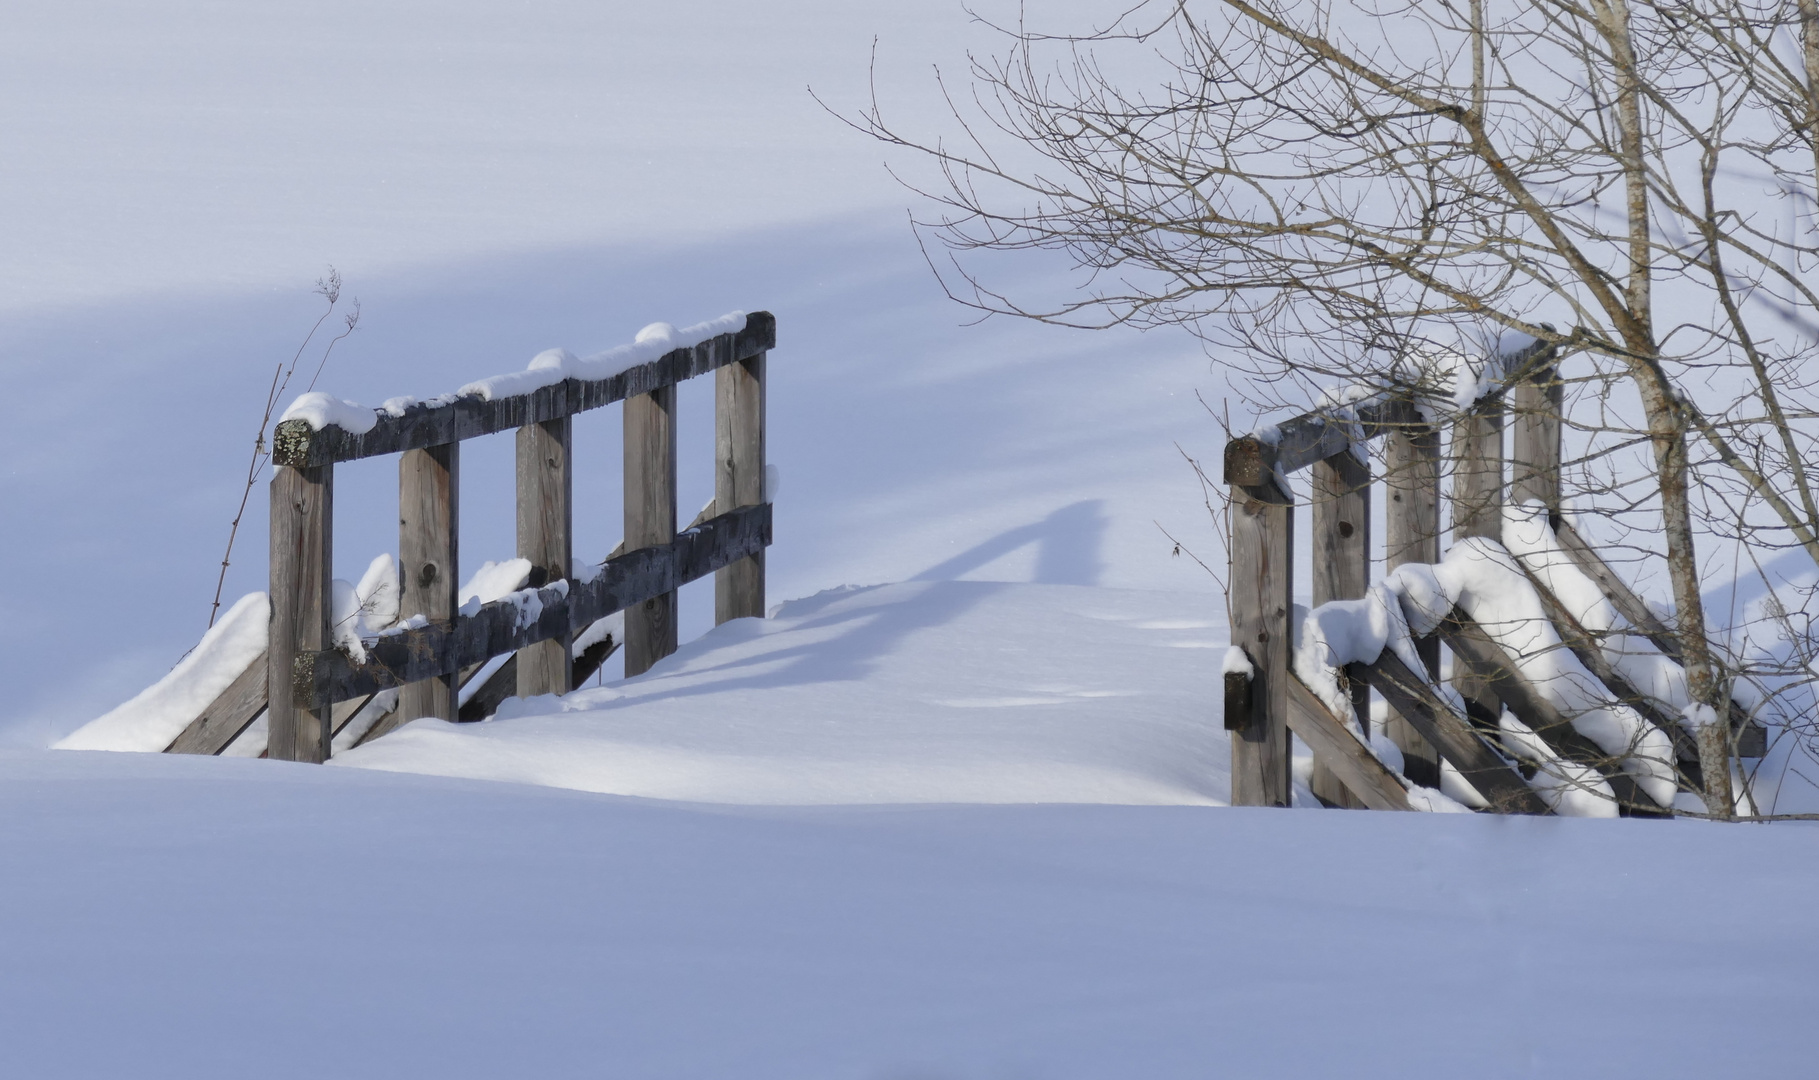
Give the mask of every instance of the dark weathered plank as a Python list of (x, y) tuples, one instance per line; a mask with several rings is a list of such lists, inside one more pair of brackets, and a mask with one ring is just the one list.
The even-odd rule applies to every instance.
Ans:
[(1550, 812), (1541, 797), (1528, 786), (1519, 773), (1488, 746), (1465, 718), (1458, 715), (1423, 678), (1408, 669), (1393, 653), (1387, 650), (1366, 669), (1371, 684), (1442, 754), (1497, 812), (1543, 814)]
[(274, 435), (274, 464), (315, 466), (443, 444), (560, 418), (650, 392), (757, 355), (775, 346), (775, 320), (768, 312), (752, 312), (743, 331), (719, 336), (694, 347), (676, 350), (656, 360), (603, 380), (569, 380), (526, 394), (489, 401), (469, 396), (441, 406), (415, 405), (396, 417), (377, 410), (375, 427), (363, 434), (354, 434), (332, 426), (316, 432), (303, 420), (279, 424)]
[[(1291, 618), (1293, 587), (1293, 507), (1288, 495), (1270, 483), (1256, 487), (1231, 489), (1231, 562), (1229, 612), (1232, 642), (1245, 649), (1255, 668), (1246, 723), (1231, 732), (1231, 804), (1241, 806), (1288, 806), (1291, 802), (1291, 758), (1287, 720), (1287, 687), (1292, 647)], [(1227, 715), (1227, 728), (1232, 728), (1233, 718)]]
[(1539, 501), (1552, 513), (1558, 513), (1561, 503), (1561, 476), (1563, 387), (1556, 370), (1549, 364), (1538, 369), (1529, 377), (1517, 383), (1512, 394), (1512, 440), (1510, 494), (1515, 505)]
[[(405, 451), (399, 459), (399, 541), (400, 621), (420, 614), (431, 620), (447, 621), (454, 618), (458, 604), (459, 576), (459, 442)], [(455, 672), (403, 687), (395, 710), (404, 722), (424, 715), (449, 720), (456, 717), (458, 687)]]
[(1368, 440), (1421, 421), (1412, 403), (1404, 397), (1395, 397), (1354, 407), (1355, 421), (1339, 417), (1336, 410), (1315, 410), (1276, 424), (1276, 437), (1272, 442), (1249, 434), (1229, 440), (1224, 453), (1224, 480), (1231, 485), (1254, 486), (1267, 482), (1277, 467), (1286, 475), (1346, 450), (1355, 434)]
[(1406, 789), (1391, 771), (1379, 761), (1300, 679), (1290, 673), (1287, 718), (1292, 731), (1313, 751), (1316, 763), (1324, 763), (1332, 774), (1354, 797), (1360, 807), (1377, 810), (1410, 810)]
[(509, 598), (489, 604), (450, 625), (435, 625), (383, 637), (367, 650), (368, 661), (358, 665), (336, 648), (300, 655), (295, 665), (293, 696), (341, 699), (444, 674), (459, 667), (586, 627), (598, 619), (697, 580), (769, 543), (771, 530), (770, 506), (762, 504), (725, 513), (661, 546), (635, 550), (605, 563), (591, 582), (568, 580), (544, 587), (535, 594), (540, 610), (536, 617), (520, 625), (518, 600)]
[[(1407, 563), (1432, 564), (1440, 559), (1440, 436), (1432, 427), (1412, 424), (1390, 433), (1386, 441), (1383, 486), (1385, 501), (1385, 559), (1388, 570)], [(1440, 783), (1440, 759), (1437, 751), (1392, 707), (1386, 720), (1386, 733), (1404, 754), (1404, 774), (1414, 783), (1437, 789)], [(1440, 642), (1431, 637), (1418, 640), (1416, 646), (1431, 678), (1439, 678)]]
[[(1363, 598), (1369, 586), (1371, 550), (1371, 469), (1348, 449), (1312, 465), (1311, 537), (1313, 546), (1311, 562), (1311, 597), (1314, 607), (1332, 601)], [(1365, 801), (1316, 753), (1309, 784), (1313, 794), (1329, 805), (1363, 809)], [(1347, 672), (1354, 712), (1361, 724), (1369, 725), (1369, 690), (1360, 670)]]
[[(516, 695), (516, 655), (503, 665), (461, 705), (459, 721), (465, 723), (483, 721), (494, 714), (505, 700)], [(574, 657), (572, 666), (574, 687), (579, 687), (596, 673), (604, 662), (618, 649), (620, 643), (609, 636), (589, 646), (579, 655)]]
[[(749, 506), (764, 500), (763, 484), (765, 467), (765, 354), (718, 369), (715, 374), (715, 505), (724, 507)], [(764, 551), (717, 571), (715, 579), (716, 625), (741, 617), (763, 617), (765, 613)]]
[[(676, 533), (677, 513), (675, 387), (668, 387), (625, 400), (623, 429), (624, 509), (624, 542), (628, 552), (668, 543)], [(676, 599), (673, 592), (649, 597), (625, 613), (625, 675), (629, 678), (642, 673), (658, 660), (674, 652), (677, 646)]]
[(265, 707), (268, 693), (267, 653), (263, 652), (176, 737), (165, 752), (206, 755), (218, 754), (250, 725)]
[(1492, 673), (1492, 685), (1503, 704), (1563, 759), (1595, 768), (1611, 787), (1617, 799), (1620, 812), (1628, 816), (1667, 816), (1661, 807), (1645, 794), (1632, 776), (1623, 770), (1618, 760), (1574, 729), (1569, 718), (1559, 712), (1518, 670), (1508, 653), (1465, 613), (1456, 609), (1441, 625), (1440, 634), (1457, 657), (1464, 657)]
[(332, 552), (333, 466), (309, 468), (276, 467), (270, 486), (270, 585), (271, 616), (268, 649), (268, 755), (279, 760), (322, 762), (329, 756), (330, 709), (328, 700), (312, 693), (299, 697), (293, 690), (291, 675), (295, 661), (329, 647), (333, 637), (328, 622), (332, 608)]
[[(566, 578), (571, 571), (572, 535), (572, 420), (565, 417), (521, 427), (516, 436), (516, 522), (518, 555), (531, 563), (528, 585), (537, 586)], [(564, 632), (526, 645), (515, 667), (518, 696), (527, 697), (550, 693), (563, 694), (570, 689), (569, 636)]]

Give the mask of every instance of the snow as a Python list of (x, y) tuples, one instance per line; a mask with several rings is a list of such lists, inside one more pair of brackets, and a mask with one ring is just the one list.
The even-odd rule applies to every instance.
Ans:
[(229, 606), (193, 649), (163, 677), (126, 702), (87, 723), (54, 744), (59, 749), (161, 752), (265, 650), (269, 607), (265, 593), (251, 593)]
[(1253, 678), (1255, 674), (1255, 669), (1247, 654), (1241, 647), (1234, 645), (1228, 647), (1224, 653), (1221, 668), (1222, 674), (1241, 674), (1248, 678)]
[(508, 702), (490, 723), (456, 725), (424, 719), (332, 760), (336, 766), (514, 781), (644, 797), (736, 804), (971, 803), (1044, 802), (1211, 805), (1229, 799), (1225, 733), (1211, 714), (1220, 689), (1213, 654), (1226, 651), (1226, 636), (1201, 597), (1064, 586), (975, 582), (922, 582), (832, 591), (783, 604), (773, 618), (733, 620), (691, 643), (638, 678), (557, 697)]
[(317, 431), (333, 426), (354, 434), (365, 434), (377, 424), (377, 412), (355, 402), (343, 400), (321, 391), (304, 393), (292, 401), (279, 418), (279, 423), (301, 419)]
[[(962, 65), (987, 32), (963, 7), (868, 4), (479, 5), (144, 6), (101, 3), (19, 7), (0, 46), (7, 220), (0, 355), (22, 401), (0, 430), (0, 557), (18, 570), (0, 581), (8, 697), (1, 754), (1, 1039), (9, 1071), (31, 1076), (625, 1076), (886, 1077), (1295, 1075), (1791, 1073), (1806, 1061), (1819, 941), (1802, 912), (1819, 879), (1810, 828), (1229, 810), (1213, 651), (1227, 651), (1217, 585), (1157, 533), (1158, 522), (1211, 562), (1219, 545), (1185, 454), (1215, 462), (1224, 435), (1198, 402), (1226, 399), (1225, 372), (1180, 338), (965, 321), (933, 284), (875, 144), (847, 135), (802, 88), (845, 110), (866, 102), (872, 42), (883, 104), (935, 133), (946, 113), (928, 64)], [(215, 760), (43, 750), (111, 709), (139, 739), (241, 665), (214, 636), (181, 662), (203, 621), (273, 362), (290, 359), (319, 308), (307, 285), (334, 262), (367, 314), (324, 367), (316, 422), (355, 425), (408, 409), (557, 342), (628, 341), (652, 316), (762, 305), (779, 313), (782, 344), (768, 368), (769, 456), (792, 475), (767, 563), (778, 620), (712, 624), (711, 585), (682, 591), (684, 653), (569, 714), (549, 700), (459, 732), (422, 722), (360, 751), (325, 769), (258, 760), (262, 727)], [(510, 435), (463, 444), (461, 542), (466, 600), (493, 601), (524, 586), (514, 547)], [(396, 544), (394, 462), (336, 468), (335, 565), (357, 599), (370, 556)], [(576, 550), (607, 551), (620, 530), (616, 419), (602, 409), (576, 423)], [(708, 498), (709, 380), (681, 390), (681, 506)], [(265, 514), (255, 490), (228, 572), (229, 597), (264, 588)], [(370, 754), (390, 745), (428, 771), (506, 773), (571, 789), (388, 771)], [(1442, 790), (1410, 801), (1453, 811), (1475, 797), (1443, 768)], [(1381, 1002), (1421, 1021), (1422, 1039), (1391, 1038)], [(273, 1022), (297, 1001), (331, 1002), (320, 1023)], [(1699, 1037), (1687, 1037), (1688, 971), (1699, 984)], [(1038, 15), (1077, 26), (1095, 13), (1066, 4)], [(1565, 973), (1619, 972), (1623, 992)], [(884, 804), (961, 797), (1025, 805)], [(556, 354), (535, 378), (583, 361)]]
[(477, 396), (485, 400), (523, 394), (568, 379), (599, 380), (609, 378), (631, 368), (657, 359), (677, 349), (689, 348), (722, 334), (735, 333), (745, 328), (747, 317), (744, 311), (734, 312), (679, 330), (667, 323), (653, 323), (640, 330), (633, 342), (584, 358), (578, 358), (563, 348), (548, 349), (536, 355), (524, 371), (475, 380), (460, 387), (456, 396)]
[[(1659, 822), (1123, 806), (736, 807), (694, 805), (359, 770), (148, 755), (0, 753), (0, 853), (14, 887), (0, 890), (0, 942), (8, 949), (0, 1034), (11, 1070), (25, 1076), (350, 1077), (748, 1077), (754, 1080), (915, 1077), (1184, 1078), (1342, 1073), (1349, 1077), (1799, 1075), (1809, 1057), (1819, 944), (1805, 899), (1819, 889), (1819, 830)], [(329, 1024), (275, 1024), (273, 1002), (331, 1002)], [(1385, 1038), (1385, 1011), (1420, 1019), (1420, 1039)], [(1708, 989), (1689, 1033), (1689, 956)], [(1623, 981), (1564, 976), (1597, 969)]]

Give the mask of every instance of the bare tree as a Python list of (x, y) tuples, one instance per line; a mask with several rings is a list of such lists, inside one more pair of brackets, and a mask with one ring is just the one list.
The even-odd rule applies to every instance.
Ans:
[[(948, 95), (958, 130), (947, 137), (914, 135), (888, 123), (877, 100), (852, 124), (902, 151), (892, 167), (928, 203), (916, 223), (949, 295), (980, 310), (1077, 326), (1185, 327), (1245, 374), (1257, 407), (1292, 405), (1336, 381), (1386, 386), (1410, 378), (1408, 358), (1478, 347), (1510, 332), (1556, 345), (1570, 385), (1562, 417), (1571, 435), (1577, 509), (1602, 513), (1664, 569), (1691, 697), (1722, 717), (1730, 694), (1701, 599), (1712, 546), (1728, 541), (1753, 553), (1799, 547), (1819, 564), (1819, 505), (1809, 464), (1819, 459), (1819, 399), (1813, 387), (1819, 299), (1808, 279), (1819, 248), (1819, 0), (1531, 0), (1405, 0), (1337, 6), (1314, 0), (1143, 3), (1106, 28), (1058, 35), (1002, 24), (1003, 51), (974, 59), (965, 96)], [(1030, 296), (996, 284), (991, 253), (1028, 249), (1063, 251), (1082, 273), (1075, 292)], [(1729, 726), (1712, 721), (1698, 735), (1708, 812), (1731, 814)]]

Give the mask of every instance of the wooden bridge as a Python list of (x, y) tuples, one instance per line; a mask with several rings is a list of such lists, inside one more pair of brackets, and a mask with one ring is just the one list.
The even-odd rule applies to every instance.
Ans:
[[(1485, 629), (1457, 607), (1416, 647), (1426, 669), (1417, 673), (1387, 648), (1374, 660), (1350, 663), (1341, 677), (1359, 723), (1369, 723), (1369, 690), (1376, 689), (1390, 708), (1385, 733), (1402, 751), (1403, 774), (1395, 774), (1295, 672), (1293, 615), (1296, 515), (1286, 476), (1310, 468), (1312, 604), (1365, 597), (1374, 557), (1387, 567), (1441, 561), (1442, 437), (1407, 395), (1376, 394), (1352, 406), (1316, 410), (1278, 424), (1269, 434), (1233, 438), (1225, 448), (1224, 479), (1230, 486), (1230, 637), (1250, 662), (1225, 674), (1225, 726), (1230, 733), (1233, 805), (1287, 806), (1291, 799), (1291, 731), (1314, 752), (1313, 792), (1327, 805), (1410, 810), (1410, 785), (1440, 787), (1442, 759), (1458, 771), (1497, 812), (1546, 813), (1550, 807), (1526, 780), (1533, 770), (1502, 752), (1499, 721), (1505, 708), (1538, 736), (1559, 759), (1594, 769), (1610, 787), (1623, 814), (1662, 815), (1668, 810), (1639, 790), (1622, 757), (1588, 740)], [(1560, 546), (1636, 631), (1675, 663), (1681, 659), (1677, 638), (1561, 514), (1561, 385), (1551, 350), (1537, 346), (1510, 361), (1513, 383), (1484, 398), (1451, 425), (1451, 535), (1501, 539), (1504, 501), (1542, 504)], [(1533, 574), (1528, 575), (1560, 639), (1615, 703), (1630, 707), (1671, 739), (1678, 787), (1694, 793), (1703, 787), (1697, 748), (1679, 721), (1613, 669), (1594, 634)], [(1731, 702), (1732, 753), (1757, 758), (1764, 752), (1765, 730)], [(1441, 643), (1454, 653), (1453, 684), (1466, 706), (1459, 710), (1438, 689)], [(1385, 475), (1376, 481), (1353, 446), (1383, 438)], [(1372, 489), (1385, 494), (1382, 552), (1372, 544)], [(1509, 461), (1503, 460), (1506, 412), (1513, 428)]]
[[(756, 311), (738, 328), (599, 379), (569, 377), (518, 394), (460, 396), (376, 412), (364, 432), (294, 419), (278, 424), (272, 445), (269, 647), (170, 744), (167, 753), (219, 754), (266, 714), (268, 757), (307, 762), (326, 761), (336, 735), (388, 690), (397, 690), (395, 706), (367, 726), (359, 741), (369, 741), (421, 716), (457, 721), (485, 719), (505, 697), (568, 692), (623, 646), (627, 676), (639, 674), (677, 648), (676, 595), (680, 586), (714, 573), (716, 622), (765, 613), (764, 550), (771, 541), (771, 509), (765, 496), (765, 355), (775, 344), (775, 319)], [(340, 462), (398, 454), (400, 623), (365, 646), (362, 660), (337, 647), (332, 619), (334, 470)], [(459, 444), (473, 437), (516, 429), (517, 554), (532, 566), (525, 588), (493, 603), (459, 608)], [(624, 541), (603, 564), (576, 575), (572, 561), (572, 424), (577, 413), (623, 404)], [(679, 382), (715, 374), (715, 498), (689, 526), (678, 532), (675, 412)], [(623, 642), (601, 632), (603, 619), (624, 612)], [(487, 671), (487, 661), (508, 653), (512, 659)]]

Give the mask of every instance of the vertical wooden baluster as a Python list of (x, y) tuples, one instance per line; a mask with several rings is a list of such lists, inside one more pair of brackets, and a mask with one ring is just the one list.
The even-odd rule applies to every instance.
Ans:
[(295, 660), (301, 654), (327, 649), (333, 641), (331, 628), (333, 465), (303, 468), (275, 467), (270, 487), (270, 541), (269, 590), (271, 613), (268, 655), (268, 755), (271, 759), (319, 763), (327, 759), (331, 724), (329, 705), (320, 701), (304, 707), (297, 706), (294, 678)]
[[(624, 544), (627, 552), (670, 542), (676, 534), (676, 438), (675, 419), (676, 387), (672, 385), (624, 400)], [(637, 605), (625, 612), (625, 677), (641, 674), (677, 648), (676, 594), (672, 592)]]
[[(1456, 422), (1453, 435), (1454, 467), (1452, 503), (1454, 544), (1471, 537), (1485, 537), (1501, 543), (1503, 488), (1503, 411), (1501, 395), (1489, 395)], [(1490, 682), (1489, 673), (1463, 658), (1454, 657), (1453, 684), (1467, 704), (1467, 712), (1482, 729), (1496, 728), (1503, 708)]]
[[(765, 442), (765, 353), (718, 368), (715, 374), (715, 424), (716, 437), (715, 514), (723, 514), (737, 508), (761, 504), (764, 498)], [(717, 625), (739, 617), (763, 617), (765, 613), (765, 581), (764, 554), (762, 550), (715, 572), (715, 612)]]
[(1511, 474), (1511, 497), (1515, 503), (1541, 502), (1552, 515), (1560, 512), (1561, 480), (1563, 388), (1555, 368), (1546, 366), (1516, 386), (1514, 393)]
[[(1386, 447), (1385, 506), (1386, 529), (1385, 550), (1386, 571), (1407, 563), (1432, 564), (1440, 559), (1440, 522), (1439, 507), (1440, 439), (1437, 430), (1424, 425), (1413, 425), (1391, 433)], [(1440, 759), (1436, 749), (1391, 707), (1385, 734), (1403, 751), (1405, 776), (1415, 783), (1434, 788), (1440, 784)], [(1436, 635), (1417, 641), (1416, 646), (1431, 678), (1439, 678), (1440, 644)]]
[(1290, 748), (1287, 720), (1287, 684), (1292, 646), (1291, 621), (1293, 586), (1293, 507), (1290, 498), (1271, 482), (1258, 487), (1232, 486), (1230, 516), (1231, 554), (1230, 597), (1231, 641), (1245, 649), (1255, 670), (1249, 694), (1250, 714), (1240, 728), (1226, 718), (1231, 737), (1231, 801), (1234, 806), (1289, 806), (1291, 801)]
[[(571, 570), (572, 504), (571, 418), (563, 418), (524, 425), (517, 430), (516, 453), (517, 513), (517, 551), (532, 564), (529, 585), (540, 586), (569, 577)], [(567, 693), (570, 688), (570, 635), (566, 634), (520, 649), (517, 654), (517, 692), (519, 697)]]
[[(459, 575), (458, 546), (459, 442), (405, 451), (399, 461), (400, 620), (421, 614), (438, 623), (453, 620), (456, 616)], [(444, 677), (412, 683), (402, 688), (397, 708), (399, 724), (422, 716), (456, 721), (459, 671), (452, 671)]]
[[(1363, 598), (1369, 586), (1371, 549), (1371, 474), (1369, 466), (1348, 450), (1312, 465), (1312, 565), (1311, 599), (1314, 607), (1329, 601)], [(1316, 758), (1309, 786), (1315, 795), (1333, 806), (1362, 809), (1364, 805), (1325, 764)], [(1354, 711), (1363, 731), (1369, 733), (1369, 689), (1361, 669), (1347, 672)]]

